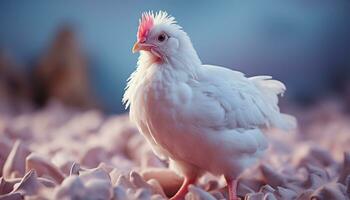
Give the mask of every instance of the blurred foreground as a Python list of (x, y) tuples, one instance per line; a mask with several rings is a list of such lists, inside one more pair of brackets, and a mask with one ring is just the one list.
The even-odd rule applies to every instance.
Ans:
[[(51, 101), (41, 110), (18, 113), (2, 111), (0, 115), (0, 199), (75, 199), (154, 199), (165, 199), (175, 193), (180, 186), (182, 179), (167, 168), (167, 163), (157, 159), (144, 139), (129, 121), (127, 115), (115, 116), (107, 116), (96, 110), (80, 111), (57, 102)], [(343, 113), (343, 106), (340, 102), (330, 101), (318, 105), (311, 109), (300, 111), (296, 108), (292, 109), (300, 120), (300, 130), (293, 134), (287, 135), (274, 130), (268, 131), (271, 141), (270, 148), (265, 157), (259, 165), (243, 174), (239, 181), (238, 194), (242, 197), (257, 199), (279, 199), (288, 200), (296, 199), (305, 200), (310, 198), (339, 200), (349, 198), (350, 184), (350, 116)], [(186, 199), (221, 199), (227, 195), (223, 178), (205, 174), (196, 185), (191, 187)]]

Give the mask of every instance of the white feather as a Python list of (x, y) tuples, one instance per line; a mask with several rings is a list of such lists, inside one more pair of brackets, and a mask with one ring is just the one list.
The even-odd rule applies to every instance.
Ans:
[(154, 18), (160, 19), (154, 29), (162, 29), (178, 40), (178, 46), (171, 46), (171, 44), (165, 48), (163, 62), (153, 62), (152, 56), (147, 52), (141, 52), (137, 69), (130, 77), (123, 100), (126, 106), (130, 106), (130, 117), (137, 125), (139, 129), (150, 143), (157, 155), (164, 159), (170, 159), (173, 166), (186, 176), (196, 177), (203, 171), (208, 171), (215, 174), (222, 174), (234, 178), (238, 176), (241, 171), (255, 163), (267, 147), (267, 141), (260, 128), (273, 126), (285, 129), (293, 128), (295, 126), (293, 117), (280, 113), (278, 105), (278, 95), (282, 95), (286, 88), (280, 81), (274, 80), (269, 76), (259, 76), (247, 78), (242, 73), (218, 66), (208, 65), (202, 65), (187, 34), (177, 25), (164, 19), (169, 15), (159, 12)]

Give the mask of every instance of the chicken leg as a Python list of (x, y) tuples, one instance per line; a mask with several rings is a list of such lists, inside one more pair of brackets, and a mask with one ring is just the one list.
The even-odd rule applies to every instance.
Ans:
[(233, 179), (225, 177), (227, 184), (228, 192), (229, 196), (229, 200), (239, 200), (239, 198), (237, 196), (237, 180), (235, 179)]
[(175, 195), (171, 198), (169, 199), (172, 200), (183, 200), (188, 191), (188, 186), (191, 184), (195, 183), (195, 180), (197, 179), (185, 178), (183, 183), (181, 187)]

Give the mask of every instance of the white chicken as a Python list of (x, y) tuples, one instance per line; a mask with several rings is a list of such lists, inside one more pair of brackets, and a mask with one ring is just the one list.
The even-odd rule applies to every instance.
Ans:
[(195, 183), (196, 179), (204, 172), (220, 175), (224, 175), (227, 182), (230, 200), (236, 200), (237, 177), (242, 171), (255, 163), (267, 147), (267, 141), (262, 131), (266, 127), (275, 127), (287, 130), (296, 126), (294, 117), (280, 113), (278, 105), (278, 95), (282, 94), (286, 89), (283, 83), (276, 80), (272, 80), (270, 76), (258, 76), (247, 78), (240, 72), (217, 66), (202, 64), (188, 36), (177, 23), (173, 17), (161, 11), (155, 14), (151, 12), (143, 13), (138, 29), (137, 40), (133, 48), (133, 52), (140, 52), (136, 71), (130, 76), (123, 99), (126, 107), (130, 107), (130, 119), (135, 122), (140, 131), (148, 141), (157, 156), (169, 160), (171, 166), (184, 176), (184, 184), (172, 199), (183, 199), (187, 192), (188, 185)]

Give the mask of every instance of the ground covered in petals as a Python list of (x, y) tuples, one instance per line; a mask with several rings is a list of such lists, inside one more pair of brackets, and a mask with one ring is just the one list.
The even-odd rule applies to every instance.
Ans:
[[(80, 111), (68, 108), (58, 103), (51, 103), (43, 109), (33, 111), (29, 110), (18, 113), (7, 109), (0, 109), (0, 200), (35, 199), (69, 199), (114, 200), (135, 199), (145, 200), (149, 199), (156, 200), (166, 199), (174, 194), (182, 184), (182, 178), (167, 168), (167, 163), (158, 159), (152, 152), (144, 139), (129, 121), (127, 115), (113, 116), (107, 116), (96, 110)], [(334, 102), (326, 102), (307, 110), (292, 109), (295, 113), (299, 121), (299, 129), (293, 134), (282, 133), (277, 130), (271, 130), (267, 133), (270, 139), (270, 148), (260, 163), (244, 172), (239, 180), (238, 193), (242, 199), (253, 200), (265, 199), (272, 200), (276, 199), (287, 200), (297, 199), (302, 200), (312, 199), (337, 200), (349, 199), (350, 193), (350, 116), (344, 113), (341, 104)], [(195, 199), (225, 199), (227, 196), (224, 178), (206, 174), (194, 185), (190, 186), (186, 199), (190, 200)]]

